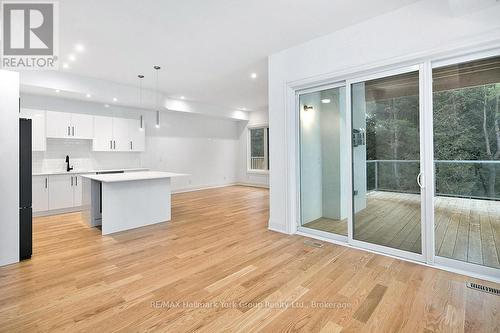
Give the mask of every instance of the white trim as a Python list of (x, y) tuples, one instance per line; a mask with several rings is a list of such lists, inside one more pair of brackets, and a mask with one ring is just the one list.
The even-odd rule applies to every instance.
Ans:
[(248, 169), (246, 172), (249, 174), (254, 174), (267, 175), (269, 174), (269, 170), (252, 169)]
[(490, 267), (474, 264), (453, 259), (435, 256), (434, 261), (434, 266), (430, 267), (438, 267), (445, 270), (449, 271), (490, 281), (500, 283), (500, 270)]
[(233, 185), (238, 186), (240, 186), (255, 187), (269, 189), (269, 185), (263, 184), (253, 183), (241, 182), (237, 182)]
[(313, 235), (334, 241), (343, 244), (347, 244), (348, 239), (347, 236), (342, 235), (328, 232), (316, 229), (306, 227), (302, 226), (299, 226), (297, 230), (298, 235), (299, 234), (308, 235)]
[(432, 64), (432, 68), (436, 68), (443, 67), (456, 64), (469, 62), (477, 60), (495, 57), (500, 55), (500, 47), (486, 50), (478, 51), (472, 51), (468, 53), (460, 55), (456, 55), (450, 54), (450, 56), (441, 59), (435, 60), (430, 60), (431, 64)]
[(43, 211), (33, 212), (33, 217), (43, 217), (55, 215), (66, 214), (78, 212), (82, 211), (84, 208), (84, 206), (79, 206), (77, 207), (70, 207), (66, 208)]
[[(268, 230), (275, 232), (283, 233), (284, 234), (291, 235), (291, 233), (289, 233), (286, 231), (286, 227), (285, 225), (277, 224), (273, 224), (270, 219), (268, 222)], [(279, 227), (283, 226), (283, 229)]]
[(187, 188), (183, 188), (174, 190), (170, 193), (174, 194), (185, 193), (199, 191), (205, 190), (212, 189), (227, 187), (238, 185), (237, 183), (233, 182), (231, 183), (223, 184), (208, 186), (203, 186)]
[(382, 61), (377, 61), (350, 67), (336, 71), (330, 72), (301, 79), (287, 81), (284, 86), (297, 90), (332, 83), (330, 82), (346, 81), (364, 75), (368, 75), (393, 68), (402, 67), (428, 61), (435, 62), (453, 57), (463, 56), (469, 54), (481, 52), (488, 52), (500, 48), (500, 39), (498, 36), (500, 29), (496, 29), (491, 34), (481, 39), (476, 36), (470, 38), (464, 42), (442, 48), (435, 48), (409, 54), (386, 59)]
[(422, 140), (423, 151), (421, 149), (421, 156), (423, 159), (423, 183), (425, 188), (422, 202), (424, 209), (421, 216), (422, 222), (422, 249), (426, 263), (431, 264), (434, 262), (435, 245), (434, 210), (434, 157), (433, 134), (433, 107), (432, 70), (430, 61), (423, 63), (422, 77), (423, 83), (420, 102), (423, 109), (421, 131), (423, 135)]

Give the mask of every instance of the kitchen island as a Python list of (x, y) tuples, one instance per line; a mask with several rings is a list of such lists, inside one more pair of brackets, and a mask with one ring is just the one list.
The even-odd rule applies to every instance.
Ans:
[(90, 227), (101, 226), (102, 234), (105, 235), (171, 220), (171, 178), (176, 177), (187, 176), (186, 174), (152, 171), (141, 171), (130, 173), (118, 173), (91, 175), (82, 175), (83, 183), (83, 189), (84, 217)]

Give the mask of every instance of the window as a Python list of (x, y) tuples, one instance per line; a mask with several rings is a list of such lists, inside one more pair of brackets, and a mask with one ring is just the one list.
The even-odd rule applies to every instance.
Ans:
[(269, 128), (266, 126), (261, 126), (259, 127), (255, 127), (249, 128), (249, 135), (248, 139), (249, 143), (248, 166), (249, 171), (265, 171), (269, 170), (269, 143), (268, 139), (269, 135)]

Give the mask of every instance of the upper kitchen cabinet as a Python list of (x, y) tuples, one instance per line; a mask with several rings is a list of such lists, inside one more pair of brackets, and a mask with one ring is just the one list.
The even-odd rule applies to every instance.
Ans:
[(131, 151), (133, 151), (140, 152), (145, 151), (145, 130), (144, 128), (140, 128), (140, 121), (135, 119), (129, 119), (128, 122), (128, 128), (130, 139), (130, 145), (129, 147)]
[(32, 120), (32, 151), (46, 151), (46, 112), (42, 110), (28, 109), (22, 108), (20, 112), (20, 118), (26, 118)]
[(93, 144), (93, 151), (135, 152), (145, 151), (145, 131), (141, 129), (139, 120), (113, 117), (95, 116), (94, 119), (94, 128), (95, 134)]
[(62, 138), (85, 139), (93, 139), (94, 135), (94, 131), (93, 116), (84, 114), (69, 113), (59, 112), (47, 111), (46, 134), (48, 138)]
[(113, 118), (113, 151), (130, 151), (129, 144), (130, 140), (128, 124), (128, 119), (122, 118)]
[(93, 151), (113, 151), (113, 117), (98, 116), (94, 116), (94, 133), (95, 133), (93, 141)]

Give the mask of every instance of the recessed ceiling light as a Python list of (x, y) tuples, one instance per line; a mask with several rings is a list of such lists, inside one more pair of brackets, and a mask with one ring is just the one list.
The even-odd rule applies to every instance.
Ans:
[(251, 77), (252, 79), (256, 79), (257, 77), (257, 73), (251, 73)]
[(322, 98), (321, 103), (326, 104), (330, 103), (332, 101), (329, 99), (323, 99)]
[(56, 93), (60, 93), (60, 89), (56, 89), (55, 91)]
[(70, 54), (69, 56), (68, 54), (68, 59), (73, 62), (74, 60), (75, 62), (76, 58), (74, 54)]
[(113, 99), (113, 102), (117, 102), (118, 100), (115, 96)]
[(183, 96), (179, 97), (183, 100), (185, 99), (185, 96)]
[(85, 49), (83, 45), (81, 44), (76, 44), (75, 46), (75, 50), (80, 53), (84, 51)]
[(87, 98), (91, 98), (92, 97), (91, 94), (87, 93), (86, 96)]
[(109, 108), (109, 104), (104, 104), (105, 109), (106, 108)]
[(68, 69), (69, 67), (68, 63), (63, 63), (62, 66), (64, 69)]

